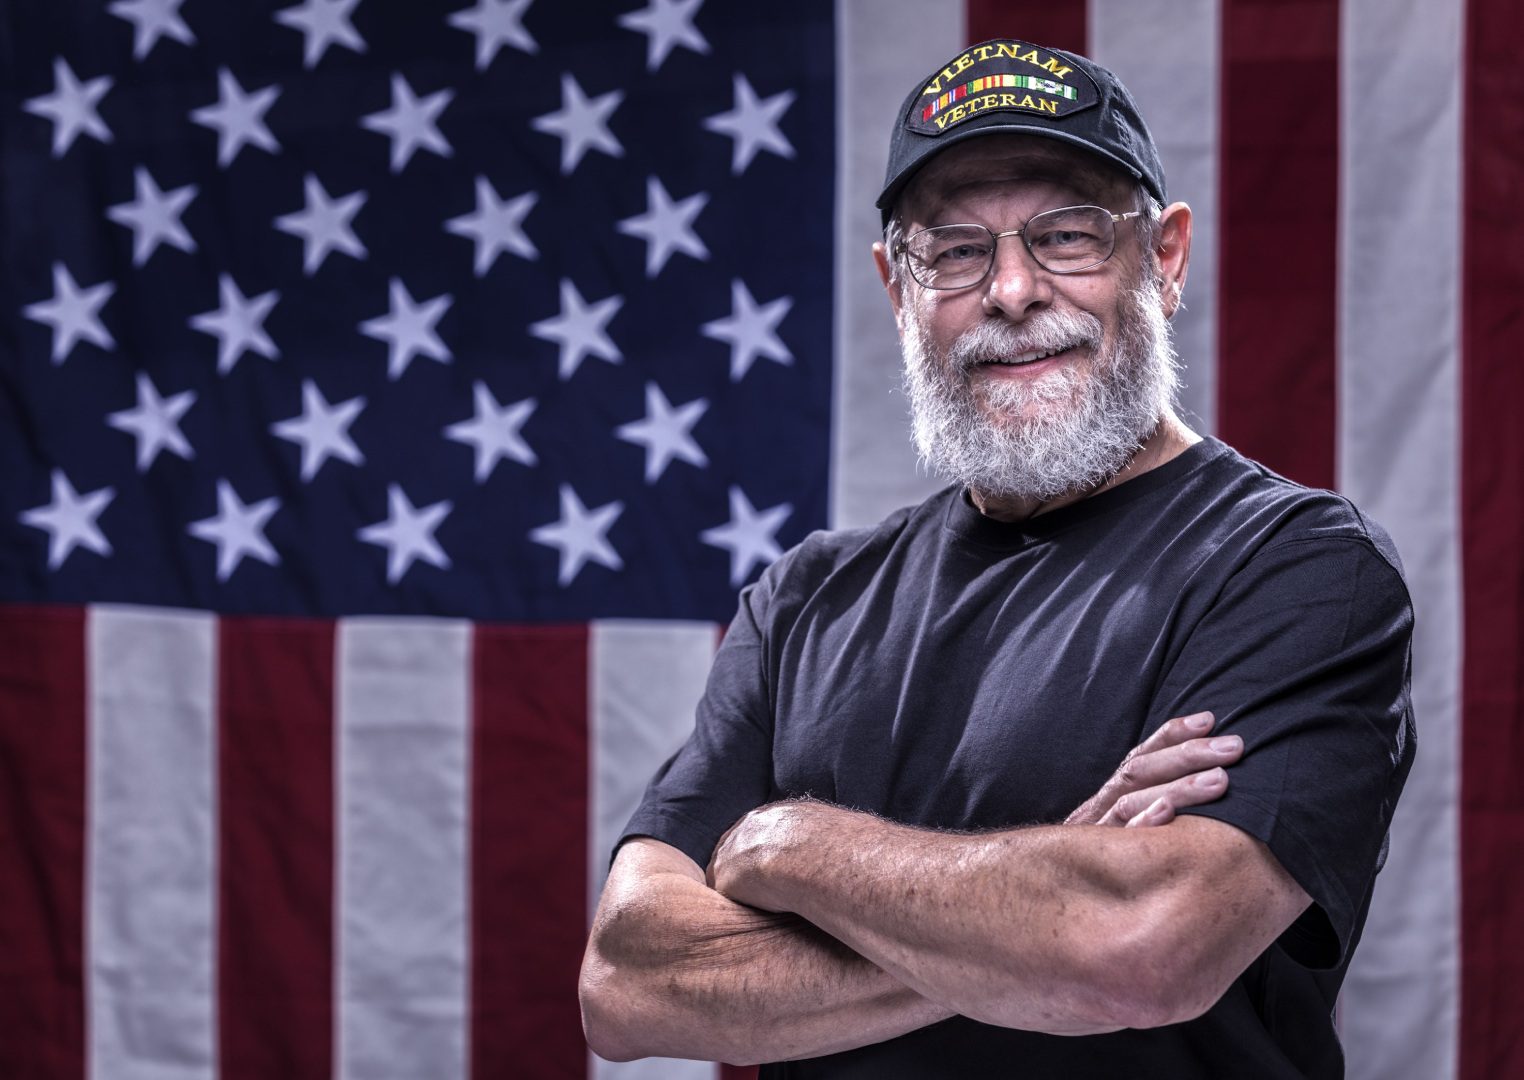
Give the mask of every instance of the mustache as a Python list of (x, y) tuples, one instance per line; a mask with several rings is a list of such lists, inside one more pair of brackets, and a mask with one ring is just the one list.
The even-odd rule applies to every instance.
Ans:
[(1055, 352), (1078, 346), (1098, 349), (1102, 343), (1104, 329), (1099, 319), (1085, 312), (1062, 312), (1049, 310), (1035, 314), (1017, 325), (1002, 318), (988, 318), (972, 327), (957, 338), (947, 350), (947, 361), (954, 371), (966, 371), (980, 363), (999, 360), (1027, 352)]

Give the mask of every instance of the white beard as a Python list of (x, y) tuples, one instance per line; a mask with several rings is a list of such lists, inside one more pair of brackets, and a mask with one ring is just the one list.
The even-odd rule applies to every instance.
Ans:
[[(913, 436), (923, 464), (945, 478), (991, 497), (1043, 501), (1088, 490), (1109, 480), (1125, 466), (1172, 408), (1178, 384), (1178, 367), (1160, 302), (1159, 285), (1148, 282), (1123, 292), (1119, 304), (1117, 341), (1102, 349), (1103, 324), (1090, 313), (1042, 310), (1017, 325), (999, 317), (988, 318), (962, 334), (943, 355), (935, 355), (925, 326), (913, 304), (907, 310), (903, 334), (904, 384), (912, 408)], [(971, 377), (978, 363), (1035, 350), (1052, 351), (1075, 346), (1087, 347), (1093, 357), (1088, 376), (1065, 364), (1035, 380), (980, 379), (975, 387)]]

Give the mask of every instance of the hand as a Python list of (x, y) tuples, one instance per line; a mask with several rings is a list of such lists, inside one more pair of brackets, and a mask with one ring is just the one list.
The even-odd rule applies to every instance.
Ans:
[(1204, 712), (1169, 720), (1126, 756), (1099, 791), (1067, 817), (1065, 824), (1092, 824), (1137, 827), (1164, 825), (1174, 818), (1177, 809), (1212, 802), (1225, 794), (1229, 782), (1224, 767), (1238, 760), (1244, 750), (1241, 738), (1235, 735), (1206, 738), (1216, 720), (1212, 713)]
[(706, 868), (706, 884), (732, 900), (765, 910), (778, 910), (769, 905), (761, 890), (766, 883), (765, 862), (768, 856), (797, 836), (813, 810), (829, 809), (811, 798), (783, 800), (761, 806), (746, 813), (722, 835)]

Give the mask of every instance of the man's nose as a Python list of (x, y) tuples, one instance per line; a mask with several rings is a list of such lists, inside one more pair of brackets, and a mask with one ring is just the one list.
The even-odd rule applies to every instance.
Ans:
[(1021, 320), (1034, 308), (1048, 305), (1052, 299), (1052, 275), (1039, 266), (1018, 234), (1003, 234), (997, 239), (992, 267), (983, 285), (984, 291), (983, 304), (988, 314), (1002, 314), (1014, 320)]

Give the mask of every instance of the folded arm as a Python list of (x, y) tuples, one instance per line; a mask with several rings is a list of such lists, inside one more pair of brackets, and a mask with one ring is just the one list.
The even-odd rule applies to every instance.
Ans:
[[(814, 1056), (877, 1042), (950, 1016), (955, 1010), (931, 1000), (827, 932), (796, 915), (765, 912), (727, 898), (706, 885), (704, 874), (690, 858), (671, 846), (649, 838), (635, 838), (621, 847), (603, 894), (584, 960), (580, 987), (585, 1033), (594, 1052), (613, 1059), (660, 1055), (744, 1062)], [(1222, 767), (1237, 759), (1243, 747), (1239, 739), (1209, 740), (1210, 713), (1168, 721), (1126, 759), (1099, 792), (1071, 815), (1070, 822), (1154, 827), (1168, 822), (1176, 809), (1217, 799), (1228, 787)]]
[(935, 1005), (830, 936), (796, 916), (758, 911), (729, 900), (705, 885), (703, 872), (689, 857), (667, 844), (639, 837), (620, 848), (596, 917), (582, 972), (584, 1023), (591, 1047), (603, 1057), (619, 1060), (651, 1055), (694, 1057), (741, 1063), (819, 1055), (880, 1041), (951, 1016), (951, 1010)]
[(1263, 845), (1231, 825), (1201, 817), (1183, 817), (1157, 829), (1116, 829), (1067, 825), (970, 836), (926, 832), (819, 802), (776, 803), (748, 814), (722, 840), (710, 870), (715, 887), (727, 896), (763, 910), (797, 913), (933, 1002), (983, 1022), (1059, 1034), (1082, 1034), (1179, 1022), (1202, 1014), (1311, 901)]

